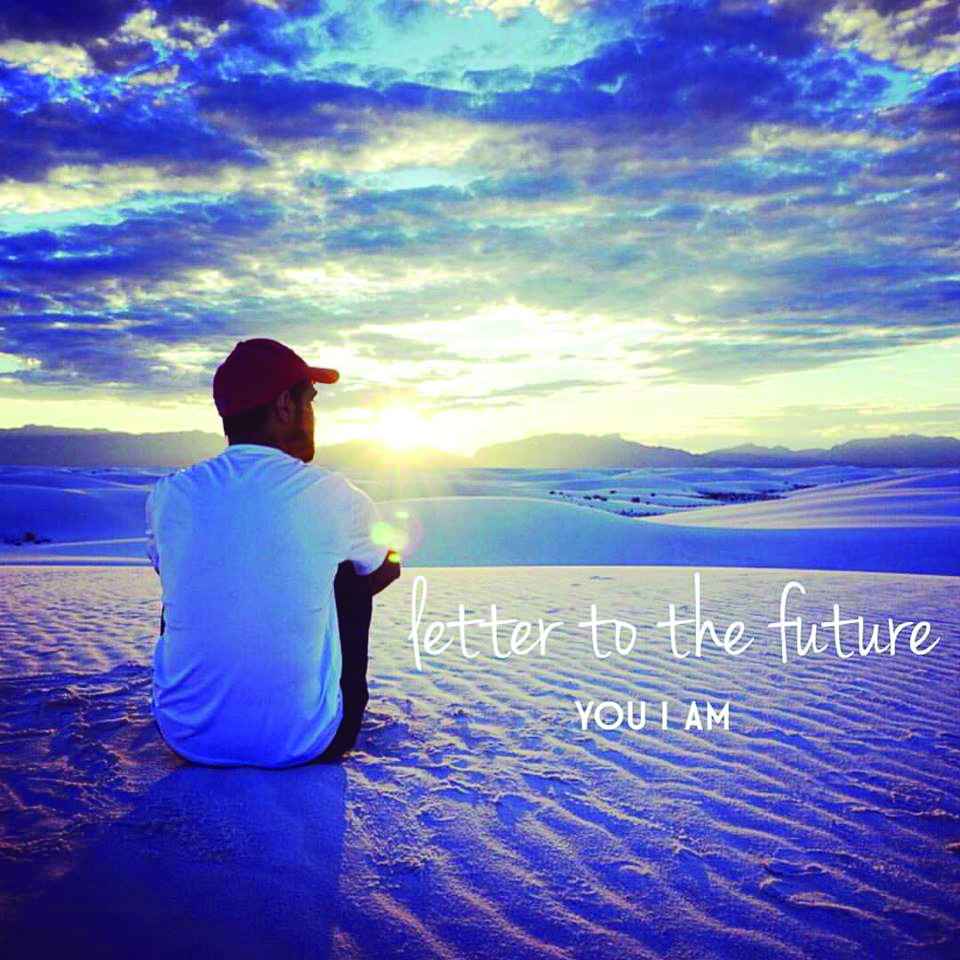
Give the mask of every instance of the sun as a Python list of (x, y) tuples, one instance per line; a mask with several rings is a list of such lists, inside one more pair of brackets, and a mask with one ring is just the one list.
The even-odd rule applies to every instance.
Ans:
[(374, 425), (374, 435), (377, 440), (393, 450), (405, 450), (428, 445), (428, 424), (415, 410), (405, 407), (392, 407), (381, 411)]

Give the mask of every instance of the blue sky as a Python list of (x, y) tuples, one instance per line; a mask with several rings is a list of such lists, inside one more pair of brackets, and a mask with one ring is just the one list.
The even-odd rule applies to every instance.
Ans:
[(598, 0), (392, 0), (370, 3), (227, 0), (84, 3), (81, 17), (64, 5), (14, 1), (0, 12), (0, 427), (44, 423), (144, 431), (220, 428), (210, 397), (212, 372), (238, 339), (267, 335), (290, 343), (312, 363), (340, 367), (343, 379), (317, 402), (317, 442), (396, 435), (454, 451), (542, 432), (612, 433), (699, 450), (744, 441), (809, 446), (865, 435), (960, 432), (960, 24), (952, 2), (885, 0), (651, 3)]

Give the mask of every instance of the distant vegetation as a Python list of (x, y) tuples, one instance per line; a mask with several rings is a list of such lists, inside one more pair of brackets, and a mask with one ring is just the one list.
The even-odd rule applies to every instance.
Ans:
[(46, 543), (52, 542), (50, 538), (39, 536), (35, 531), (27, 531), (20, 535), (6, 535), (1, 538), (4, 544), (17, 546)]

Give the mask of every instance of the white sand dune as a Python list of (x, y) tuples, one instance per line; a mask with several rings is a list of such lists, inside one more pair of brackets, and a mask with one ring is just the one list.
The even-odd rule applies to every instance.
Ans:
[[(449, 478), (438, 473), (422, 481), (429, 490), (458, 489), (458, 495), (432, 495), (380, 501), (383, 514), (398, 526), (411, 529), (412, 543), (406, 559), (421, 566), (612, 564), (769, 567), (960, 575), (960, 471), (911, 471), (793, 491), (782, 499), (711, 507), (638, 519), (542, 496), (539, 475), (527, 480), (528, 489), (514, 476), (508, 495), (493, 496), (479, 492), (497, 488), (489, 479)], [(0, 533), (32, 531), (54, 542), (34, 545), (0, 545), (0, 563), (146, 563), (142, 510), (147, 487), (96, 477), (94, 485), (65, 486), (65, 478), (49, 470), (51, 484), (43, 486), (43, 472), (28, 483), (14, 474), (0, 480)], [(676, 470), (662, 480), (667, 489), (677, 482)], [(827, 480), (846, 475), (821, 471)], [(419, 486), (408, 479), (406, 489)], [(384, 490), (392, 484), (381, 477)]]
[(143, 535), (145, 492), (143, 488), (119, 487), (72, 489), (16, 484), (6, 484), (0, 487), (3, 529), (18, 533), (32, 530), (43, 536), (53, 535), (57, 539), (69, 540), (102, 537), (107, 532), (111, 538), (127, 536)]
[[(407, 513), (417, 535), (410, 559), (419, 565), (619, 564), (768, 567), (960, 574), (960, 539), (957, 535), (960, 501), (952, 484), (935, 485), (936, 478), (920, 478), (914, 488), (904, 479), (891, 489), (887, 480), (849, 487), (831, 487), (818, 498), (815, 491), (803, 491), (786, 500), (711, 508), (639, 521), (554, 501), (516, 498), (439, 498), (388, 502), (381, 506), (386, 517)], [(785, 517), (780, 523), (750, 521), (763, 508), (765, 517)], [(802, 522), (808, 504), (813, 518), (824, 517), (824, 523)], [(863, 514), (863, 502), (871, 504), (869, 518)]]
[(866, 482), (844, 482), (798, 491), (786, 499), (703, 509), (683, 514), (671, 514), (656, 518), (656, 522), (673, 524), (727, 528), (778, 529), (872, 527), (930, 527), (941, 525), (955, 527), (960, 524), (960, 471), (948, 470), (877, 479)]
[[(212, 770), (180, 764), (163, 746), (148, 715), (149, 665), (159, 610), (159, 583), (151, 569), (6, 567), (0, 570), (0, 792), (4, 806), (0, 852), (0, 947), (4, 956), (190, 957), (636, 958), (948, 958), (960, 955), (960, 817), (956, 582), (953, 578), (796, 572), (809, 591), (797, 610), (810, 620), (827, 616), (834, 601), (871, 620), (929, 618), (945, 639), (932, 655), (839, 660), (829, 653), (783, 664), (764, 626), (775, 617), (785, 572), (714, 569), (703, 573), (704, 613), (722, 622), (740, 616), (749, 634), (769, 637), (742, 657), (673, 658), (654, 626), (670, 602), (689, 604), (692, 573), (678, 568), (602, 567), (427, 569), (427, 619), (453, 619), (459, 602), (478, 615), (496, 602), (501, 616), (565, 621), (544, 658), (462, 660), (453, 650), (416, 672), (409, 643), (412, 570), (378, 600), (371, 650), (372, 702), (357, 754), (341, 765), (281, 771)], [(573, 699), (731, 702), (731, 730), (580, 730)], [(596, 660), (576, 624), (593, 604), (640, 625), (642, 641), (630, 656)]]

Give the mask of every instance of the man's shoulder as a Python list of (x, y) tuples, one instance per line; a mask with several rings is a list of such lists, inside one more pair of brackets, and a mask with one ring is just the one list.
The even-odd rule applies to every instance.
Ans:
[(357, 489), (348, 478), (338, 471), (328, 468), (311, 464), (303, 464), (304, 470), (310, 478), (316, 481), (318, 488), (324, 495), (333, 499), (346, 500), (351, 499)]
[(175, 474), (180, 472), (180, 470), (171, 470), (170, 472), (157, 476), (153, 483), (148, 486), (148, 500), (153, 500), (168, 484), (170, 480)]
[(190, 464), (174, 468), (158, 478), (150, 489), (148, 498), (156, 504), (169, 493), (181, 496), (192, 496), (209, 486), (217, 483), (217, 478), (222, 477), (226, 463), (225, 450), (218, 454)]
[(245, 468), (238, 471), (226, 450), (217, 455), (174, 470), (158, 479), (151, 490), (151, 496), (170, 490), (178, 490), (182, 495), (194, 496), (206, 494), (212, 487), (222, 491), (238, 483), (237, 492), (251, 483), (265, 491), (277, 485), (293, 483), (296, 490), (330, 501), (347, 502), (367, 495), (340, 472), (324, 466), (308, 463), (291, 456), (270, 458), (262, 462), (268, 465), (251, 473)]
[(364, 501), (370, 499), (369, 495), (363, 488), (343, 474), (332, 470), (330, 475), (334, 478), (333, 483), (340, 494), (349, 499)]
[(211, 462), (218, 458), (212, 457), (188, 465), (172, 468), (169, 472), (159, 476), (151, 488), (151, 492), (169, 489), (192, 479)]
[(324, 507), (346, 515), (366, 515), (372, 507), (373, 502), (368, 493), (341, 472), (331, 469), (304, 464), (305, 470), (316, 471), (311, 475), (317, 482), (308, 485), (316, 497), (322, 501)]

